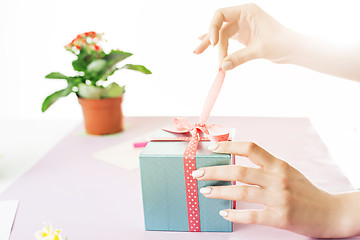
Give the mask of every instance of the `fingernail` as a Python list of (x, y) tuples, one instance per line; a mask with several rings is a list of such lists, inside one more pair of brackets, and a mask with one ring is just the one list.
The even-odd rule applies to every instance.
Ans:
[(197, 54), (197, 49), (196, 49), (192, 52), (195, 54)]
[(211, 143), (208, 147), (209, 150), (212, 151), (213, 151), (218, 147), (218, 143)]
[(205, 195), (210, 193), (212, 189), (210, 188), (212, 187), (205, 187), (200, 189), (200, 193)]
[(203, 169), (198, 169), (200, 170), (196, 170), (192, 172), (193, 179), (194, 178), (198, 178), (203, 176), (205, 172)]
[(224, 71), (227, 71), (232, 69), (233, 67), (233, 65), (231, 61), (225, 61), (227, 62), (223, 63), (222, 68)]
[(210, 38), (210, 43), (213, 47), (214, 45), (214, 40), (212, 36)]
[(224, 210), (220, 210), (222, 211), (219, 211), (219, 215), (223, 217), (227, 217), (228, 216), (228, 212)]

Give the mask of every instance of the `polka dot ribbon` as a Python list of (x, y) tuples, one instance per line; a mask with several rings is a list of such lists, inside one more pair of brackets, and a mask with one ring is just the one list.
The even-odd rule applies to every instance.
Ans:
[(186, 197), (187, 205), (188, 216), (189, 232), (196, 232), (200, 231), (200, 221), (199, 206), (198, 197), (197, 184), (197, 180), (192, 177), (192, 173), (196, 168), (196, 152), (198, 144), (200, 139), (199, 130), (197, 130), (192, 136), (192, 137), (184, 152), (183, 157), (184, 170), (185, 182)]
[[(214, 81), (207, 97), (201, 114), (197, 123), (192, 126), (186, 118), (176, 118), (174, 121), (175, 128), (163, 128), (163, 130), (174, 133), (191, 133), (191, 137), (161, 138), (153, 139), (150, 141), (190, 141), (187, 146), (183, 155), (183, 160), (185, 181), (185, 185), (187, 206), (189, 230), (191, 232), (201, 232), (200, 223), (200, 219), (198, 195), (197, 180), (192, 177), (192, 172), (196, 170), (196, 153), (199, 141), (210, 141), (214, 142), (225, 141), (229, 140), (229, 130), (219, 125), (213, 124), (205, 124), (215, 103), (223, 83), (226, 74), (221, 69)], [(201, 132), (206, 135), (206, 137), (200, 136)]]

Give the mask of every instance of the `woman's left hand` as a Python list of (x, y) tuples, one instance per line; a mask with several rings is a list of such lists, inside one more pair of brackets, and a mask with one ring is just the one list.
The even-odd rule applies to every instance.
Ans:
[(331, 194), (318, 188), (309, 181), (303, 174), (286, 162), (275, 157), (255, 143), (247, 142), (221, 142), (212, 146), (212, 150), (217, 153), (228, 153), (247, 157), (261, 168), (251, 168), (247, 167), (230, 165), (207, 167), (201, 168), (193, 172), (193, 177), (201, 181), (211, 180), (232, 181), (237, 181), (245, 183), (250, 185), (238, 186), (215, 186), (202, 188), (199, 192), (208, 198), (242, 201), (262, 204), (266, 207), (262, 209), (252, 209), (236, 210), (228, 209), (222, 210), (219, 214), (229, 221), (246, 224), (262, 224), (292, 231), (304, 235), (317, 238), (332, 237), (347, 237), (352, 235), (349, 228), (353, 224), (349, 224), (342, 208), (344, 204), (340, 195)]

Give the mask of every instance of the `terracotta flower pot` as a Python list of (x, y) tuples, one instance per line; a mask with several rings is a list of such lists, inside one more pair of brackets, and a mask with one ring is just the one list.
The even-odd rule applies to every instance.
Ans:
[(93, 135), (99, 135), (112, 134), (117, 133), (123, 130), (123, 117), (121, 105), (123, 98), (123, 96), (114, 98), (94, 99), (87, 99), (78, 97), (78, 101), (82, 107), (83, 113), (86, 132)]

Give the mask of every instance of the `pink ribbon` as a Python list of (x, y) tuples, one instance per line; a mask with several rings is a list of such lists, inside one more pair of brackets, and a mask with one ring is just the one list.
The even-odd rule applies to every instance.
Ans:
[(211, 87), (203, 107), (202, 112), (200, 116), (198, 121), (193, 125), (191, 125), (188, 119), (184, 118), (174, 118), (174, 128), (163, 128), (163, 130), (174, 133), (189, 133), (193, 136), (198, 132), (205, 134), (210, 140), (212, 142), (227, 141), (229, 137), (229, 131), (228, 129), (216, 124), (206, 124), (212, 109), (220, 92), (225, 76), (225, 71), (220, 70), (215, 79)]
[[(226, 141), (229, 139), (229, 130), (219, 125), (213, 124), (205, 124), (215, 103), (221, 89), (225, 76), (225, 71), (220, 70), (214, 81), (204, 104), (202, 112), (197, 123), (192, 126), (187, 118), (174, 118), (174, 128), (167, 128), (162, 130), (174, 133), (190, 133), (192, 137), (182, 137), (170, 139), (152, 139), (152, 141), (190, 141), (187, 146), (183, 155), (183, 160), (185, 180), (186, 198), (187, 204), (189, 231), (192, 232), (197, 232), (201, 231), (200, 226), (200, 220), (197, 184), (197, 180), (192, 177), (192, 172), (197, 169), (196, 166), (196, 153), (199, 141), (207, 141), (209, 140), (213, 142)], [(203, 133), (206, 137), (201, 136)]]

